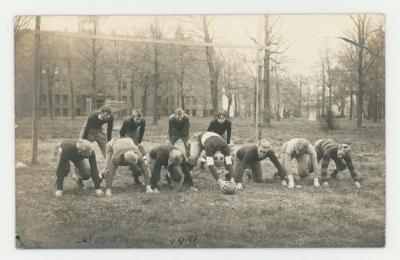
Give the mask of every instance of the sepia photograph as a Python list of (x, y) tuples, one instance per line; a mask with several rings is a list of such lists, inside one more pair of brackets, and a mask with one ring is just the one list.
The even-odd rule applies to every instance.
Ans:
[(381, 13), (237, 14), (108, 15), (20, 15), (14, 17), (15, 195), (15, 248), (20, 249), (154, 248), (381, 248), (386, 246), (386, 186), (385, 121), (386, 115), (385, 82), (385, 15)]

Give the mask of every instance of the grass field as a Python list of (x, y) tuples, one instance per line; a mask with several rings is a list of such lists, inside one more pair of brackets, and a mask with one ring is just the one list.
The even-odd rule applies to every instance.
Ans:
[[(159, 194), (145, 194), (142, 187), (135, 187), (127, 169), (120, 169), (114, 183), (114, 196), (110, 198), (94, 196), (91, 180), (86, 182), (88, 189), (77, 190), (70, 175), (65, 179), (64, 198), (54, 198), (56, 162), (54, 156), (55, 145), (64, 138), (77, 138), (85, 118), (78, 118), (74, 120), (42, 119), (40, 124), (39, 163), (32, 167), (29, 163), (31, 157), (30, 120), (18, 118), (16, 132), (16, 161), (25, 163), (27, 167), (16, 168), (16, 242), (18, 248), (98, 248), (119, 247), (123, 248), (190, 247), (380, 247), (385, 245), (385, 131), (384, 122), (377, 124), (366, 122), (364, 128), (355, 129), (355, 123), (343, 119), (338, 121), (340, 129), (332, 131), (322, 131), (318, 123), (297, 119), (287, 119), (280, 122), (273, 122), (273, 127), (264, 130), (263, 137), (270, 139), (279, 156), (281, 145), (290, 138), (303, 137), (313, 142), (321, 138), (332, 138), (338, 141), (351, 143), (354, 163), (363, 180), (361, 189), (357, 190), (353, 185), (347, 170), (335, 181), (330, 181), (330, 187), (313, 188), (311, 178), (295, 181), (302, 187), (291, 190), (280, 186), (279, 182), (268, 182), (261, 184), (244, 182), (244, 191), (231, 196), (223, 195), (209, 174), (197, 170), (193, 173), (195, 186), (200, 190), (196, 193), (188, 191), (180, 192), (170, 190), (164, 181)], [(148, 150), (155, 145), (166, 142), (167, 119), (163, 118), (158, 125), (152, 125), (149, 117), (143, 145)], [(233, 119), (233, 140), (236, 146), (254, 141), (254, 130), (251, 119)], [(192, 118), (192, 131), (203, 130), (207, 127), (209, 119)], [(271, 179), (272, 168), (270, 162), (264, 162), (264, 178)], [(96, 146), (99, 169), (103, 168), (104, 160)], [(118, 134), (120, 122), (116, 122), (114, 136)]]

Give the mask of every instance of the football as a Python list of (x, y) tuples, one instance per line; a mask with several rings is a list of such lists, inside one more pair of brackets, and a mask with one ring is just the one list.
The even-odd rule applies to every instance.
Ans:
[(236, 184), (233, 182), (229, 181), (225, 181), (224, 183), (225, 187), (224, 191), (222, 192), (227, 195), (231, 195), (235, 193), (236, 191)]

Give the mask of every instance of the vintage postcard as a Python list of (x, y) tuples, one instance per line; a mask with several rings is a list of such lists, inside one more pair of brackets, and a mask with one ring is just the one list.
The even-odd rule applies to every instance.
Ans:
[(100, 248), (360, 248), (385, 246), (386, 187), (385, 152), (385, 15), (369, 13), (326, 14), (265, 14), (134, 15), (62, 16), (53, 15), (14, 16), (15, 118), (15, 182), (16, 214), (15, 241), (17, 249)]

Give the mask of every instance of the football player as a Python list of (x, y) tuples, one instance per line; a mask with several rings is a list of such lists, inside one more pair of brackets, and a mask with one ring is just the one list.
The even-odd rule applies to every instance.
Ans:
[(322, 183), (326, 186), (328, 185), (327, 178), (327, 170), (330, 160), (333, 160), (335, 163), (335, 168), (331, 174), (331, 178), (334, 179), (336, 178), (339, 171), (343, 171), (348, 168), (351, 176), (356, 187), (359, 188), (361, 187), (360, 183), (360, 179), (354, 168), (352, 161), (351, 154), (351, 147), (347, 144), (340, 144), (331, 139), (321, 139), (315, 142), (314, 146), (317, 156), (318, 162), (321, 162), (321, 175)]

